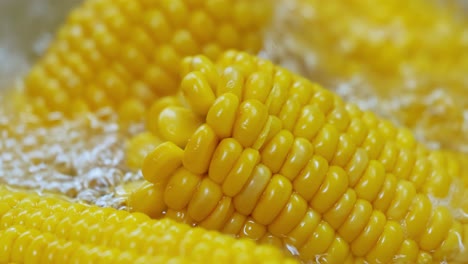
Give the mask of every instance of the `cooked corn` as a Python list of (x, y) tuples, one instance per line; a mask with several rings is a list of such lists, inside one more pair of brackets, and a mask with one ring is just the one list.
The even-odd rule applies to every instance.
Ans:
[(86, 0), (83, 5), (73, 11), (44, 56), (33, 68), (25, 80), (26, 91), (34, 100), (43, 99), (45, 104), (36, 105), (34, 110), (36, 114), (43, 114), (52, 111), (60, 111), (69, 115), (78, 112), (94, 110), (104, 107), (113, 107), (120, 115), (121, 122), (140, 120), (145, 110), (156, 97), (176, 93), (180, 75), (179, 65), (182, 57), (200, 53), (214, 59), (225, 49), (236, 48), (251, 52), (258, 52), (261, 46), (261, 31), (268, 19), (271, 7), (269, 1), (260, 0), (250, 1), (245, 0), (233, 1), (228, 0), (199, 2), (195, 5), (187, 0), (132, 1)]
[[(150, 118), (159, 120), (156, 133), (165, 141), (147, 156), (143, 164), (143, 174), (146, 179), (164, 190), (164, 198), (155, 200), (155, 204), (144, 209), (165, 208), (180, 220), (259, 241), (272, 241), (297, 250), (301, 259), (305, 261), (316, 260), (319, 256), (330, 262), (340, 263), (361, 259), (374, 263), (387, 263), (397, 258), (402, 261), (414, 262), (418, 259), (428, 259), (432, 261), (453, 260), (459, 257), (466, 240), (463, 229), (466, 218), (457, 219), (447, 207), (433, 203), (429, 198), (456, 200), (449, 196), (449, 190), (455, 188), (460, 179), (468, 176), (466, 170), (449, 170), (441, 164), (448, 158), (444, 153), (429, 151), (416, 141), (410, 133), (344, 102), (332, 93), (266, 61), (241, 52), (230, 51), (223, 54), (216, 65), (203, 56), (184, 58), (182, 69), (186, 70), (180, 89), (188, 108), (194, 115), (173, 115), (169, 123), (160, 117), (175, 108), (173, 104), (154, 112)], [(169, 125), (172, 135), (163, 133)], [(134, 206), (138, 206), (139, 200), (133, 199)], [(463, 202), (452, 206), (460, 208)], [(458, 243), (454, 243), (454, 237), (459, 237)]]
[(287, 259), (275, 247), (263, 245), (255, 245), (252, 241), (235, 239), (215, 232), (176, 223), (168, 219), (150, 220), (148, 216), (137, 213), (133, 214), (109, 208), (105, 209), (76, 203), (72, 203), (55, 196), (50, 197), (13, 190), (0, 186), (0, 240), (0, 263), (130, 263), (224, 263), (228, 262), (243, 263), (296, 263), (291, 259)]
[[(0, 187), (0, 262), (78, 263), (219, 262), (293, 262), (272, 247), (255, 245), (252, 241), (231, 239), (213, 231), (188, 227), (195, 225), (287, 249), (304, 261), (335, 263), (376, 263), (401, 262), (466, 261), (467, 230), (465, 185), (468, 174), (465, 155), (428, 150), (414, 139), (411, 133), (343, 101), (332, 93), (267, 61), (239, 52), (225, 52), (216, 65), (210, 62), (228, 48), (258, 51), (261, 42), (259, 32), (268, 15), (268, 1), (190, 0), (131, 1), (89, 0), (73, 13), (44, 58), (30, 73), (25, 84), (36, 114), (45, 115), (50, 111), (61, 111), (71, 115), (109, 106), (118, 112), (122, 125), (142, 118), (150, 105), (146, 121), (150, 132), (141, 134), (129, 141), (129, 167), (141, 167), (146, 181), (130, 194), (128, 203), (132, 210), (143, 212), (153, 218), (168, 217), (189, 225), (177, 224), (168, 219), (151, 221), (145, 215), (75, 204), (53, 197), (43, 197)], [(198, 54), (207, 55), (186, 58), (179, 67), (182, 56)], [(171, 95), (155, 102), (156, 97)]]
[(466, 13), (466, 2), (455, 0), (440, 1), (436, 0), (399, 0), (388, 2), (362, 1), (278, 0), (273, 23), (269, 26), (265, 39), (265, 56), (339, 93), (348, 100), (379, 113), (411, 129), (419, 139), (437, 148), (468, 152), (468, 120), (467, 116), (468, 102), (466, 98), (468, 82), (466, 75), (468, 68), (468, 56), (466, 52), (468, 45), (466, 29), (468, 25)]

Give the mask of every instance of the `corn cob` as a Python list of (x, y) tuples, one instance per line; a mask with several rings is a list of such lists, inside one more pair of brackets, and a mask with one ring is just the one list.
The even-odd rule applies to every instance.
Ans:
[(468, 152), (468, 120), (466, 115), (468, 107), (466, 97), (468, 82), (465, 76), (468, 69), (468, 56), (463, 51), (468, 49), (466, 34), (468, 23), (465, 9), (457, 6), (464, 1), (413, 0), (409, 1), (404, 0), (381, 3), (370, 1), (362, 1), (278, 0), (274, 21), (268, 29), (265, 39), (266, 56), (283, 65), (337, 92), (348, 100), (386, 116), (403, 125), (412, 129), (419, 139), (437, 148)]
[[(457, 190), (457, 183), (468, 175), (454, 160), (450, 171), (442, 164), (448, 160), (444, 153), (428, 150), (414, 139), (408, 129), (398, 128), (368, 112), (363, 112), (353, 105), (345, 103), (334, 94), (265, 60), (254, 57), (242, 52), (229, 51), (223, 54), (216, 65), (203, 55), (184, 59), (182, 66), (184, 76), (180, 86), (182, 102), (177, 103), (175, 98), (168, 98), (153, 108), (151, 119), (158, 134), (164, 142), (146, 157), (142, 169), (145, 179), (150, 182), (143, 188), (134, 192), (128, 205), (142, 212), (151, 211), (155, 217), (166, 216), (191, 224), (294, 249), (303, 261), (323, 259), (331, 263), (340, 263), (364, 260), (370, 263), (431, 261), (446, 261), (462, 258), (462, 248), (466, 243), (464, 217), (456, 217), (448, 208), (462, 209), (465, 203), (449, 196), (449, 191)], [(431, 199), (448, 199), (449, 207), (436, 204)], [(463, 189), (458, 188), (458, 197), (464, 196)]]
[(212, 231), (206, 231), (200, 228), (191, 228), (187, 225), (176, 223), (169, 219), (157, 220), (150, 220), (148, 216), (139, 213), (134, 214), (109, 208), (100, 208), (67, 201), (55, 196), (45, 196), (14, 190), (0, 186), (0, 240), (0, 263), (103, 263), (224, 263), (228, 262), (243, 263), (295, 263), (292, 259), (286, 259), (276, 248), (269, 246), (257, 246), (252, 241), (235, 239)]
[(66, 23), (59, 31), (56, 38), (44, 56), (33, 68), (25, 80), (25, 92), (32, 97), (30, 104), (38, 115), (56, 111), (64, 112), (68, 115), (110, 106), (118, 112), (123, 122), (138, 120), (142, 117), (148, 104), (159, 96), (175, 93), (180, 78), (178, 66), (182, 57), (200, 53), (215, 59), (223, 49), (236, 48), (251, 52), (258, 52), (261, 46), (261, 30), (269, 17), (270, 5), (268, 1), (227, 0), (191, 1), (185, 0), (123, 1), (101, 0), (88, 0), (70, 14)]

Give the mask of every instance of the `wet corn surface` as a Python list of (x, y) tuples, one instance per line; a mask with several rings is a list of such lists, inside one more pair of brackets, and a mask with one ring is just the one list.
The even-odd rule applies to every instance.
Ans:
[[(0, 3), (0, 9), (19, 21), (0, 26), (0, 60), (12, 62), (0, 64), (0, 149), (0, 185), (63, 194), (75, 200), (99, 206), (143, 212), (154, 218), (164, 217), (276, 246), (304, 261), (367, 262), (408, 260), (421, 263), (450, 259), (463, 263), (467, 256), (466, 222), (468, 127), (468, 24), (464, 1), (417, 1), (377, 4), (370, 1), (277, 1), (272, 23), (267, 26), (259, 54), (334, 91), (341, 97), (377, 114), (365, 113), (363, 118), (365, 125), (378, 127), (357, 144), (361, 132), (345, 131), (349, 124), (346, 115), (350, 114), (357, 129), (362, 114), (352, 106), (341, 107), (327, 116), (330, 105), (337, 104), (329, 93), (319, 92), (309, 114), (325, 113), (323, 121), (327, 123), (316, 137), (295, 139), (291, 154), (287, 156), (289, 138), (293, 138), (294, 116), (300, 112), (292, 100), (274, 117), (255, 119), (263, 104), (250, 101), (242, 104), (232, 142), (220, 144), (219, 151), (230, 151), (229, 146), (244, 150), (234, 168), (203, 179), (219, 136), (230, 135), (221, 124), (225, 121), (214, 114), (200, 127), (215, 96), (202, 90), (213, 83), (214, 71), (204, 64), (206, 58), (181, 67), (145, 68), (150, 74), (139, 76), (138, 63), (120, 66), (102, 74), (105, 86), (109, 84), (110, 96), (103, 99), (101, 91), (77, 100), (62, 91), (54, 78), (68, 76), (71, 70), (53, 66), (57, 57), (51, 56), (23, 82), (23, 76), (34, 62), (44, 53), (56, 27), (75, 3), (58, 4), (54, 0), (33, 2), (7, 0)], [(222, 47), (238, 44), (235, 25), (244, 30), (248, 23), (234, 15), (234, 25), (222, 25), (214, 43), (205, 43), (210, 37), (196, 27), (177, 31), (170, 45), (158, 50), (156, 59), (180, 61), (185, 48), (198, 50), (210, 58), (219, 55)], [(316, 182), (317, 196), (292, 181), (297, 176), (308, 184), (307, 174), (299, 172), (300, 157), (294, 157), (294, 151), (312, 156), (312, 148), (315, 156), (309, 161), (317, 167), (317, 176), (327, 166), (324, 183)], [(348, 216), (338, 209), (353, 205), (364, 207), (362, 229), (367, 222), (366, 233), (347, 232), (338, 218)], [(248, 56), (240, 54), (236, 62), (241, 70), (225, 71), (226, 86), (235, 85), (238, 77), (249, 72)], [(273, 177), (254, 212), (246, 193), (255, 191), (255, 182)], [(70, 51), (69, 41), (86, 41), (65, 26), (56, 52)], [(123, 79), (132, 92), (113, 103), (112, 85)], [(190, 26), (212, 22), (193, 0), (187, 6), (195, 6)], [(349, 164), (360, 164), (369, 171), (361, 182), (352, 183), (347, 178), (357, 170)], [(262, 87), (269, 79), (255, 72), (245, 83), (248, 88)], [(28, 33), (34, 23), (17, 19), (28, 15), (35, 21), (48, 12), (55, 14), (38, 25), (33, 35)], [(248, 31), (245, 43), (238, 47), (259, 48), (260, 35)], [(394, 142), (379, 144), (382, 134), (386, 137), (402, 126), (410, 128), (399, 133)], [(263, 12), (250, 12), (245, 1), (233, 8), (233, 14), (257, 15)], [(140, 57), (130, 42), (125, 49), (127, 62)], [(73, 23), (88, 23), (89, 15), (75, 11)], [(241, 189), (250, 175), (242, 172), (251, 165), (255, 168), (249, 188)], [(96, 26), (105, 45), (114, 33)], [(218, 109), (222, 114), (233, 99), (228, 96), (220, 101)], [(347, 166), (344, 158), (354, 144), (360, 145)], [(178, 86), (182, 91), (175, 96), (156, 100)], [(90, 1), (89, 6), (97, 9), (112, 1)], [(117, 4), (131, 13), (135, 7), (122, 1)], [(181, 80), (191, 66), (200, 72)], [(228, 179), (218, 187), (219, 175), (228, 172)], [(207, 1), (207, 7), (216, 8), (224, 1)], [(171, 161), (180, 166), (178, 172), (169, 171)], [(290, 164), (287, 170), (279, 157), (284, 154)], [(390, 127), (388, 121), (378, 121), (382, 116), (397, 124), (397, 128)], [(277, 132), (276, 124), (284, 130), (273, 139), (268, 136)], [(166, 182), (163, 178), (170, 174), (171, 179), (162, 199)], [(137, 44), (148, 44), (140, 33)], [(167, 160), (166, 167), (158, 167), (158, 160)], [(265, 142), (271, 150), (258, 151)], [(416, 148), (410, 130), (421, 145)], [(263, 69), (272, 69), (268, 62), (262, 62)], [(148, 84), (158, 87), (148, 94)], [(246, 95), (256, 97), (261, 88)], [(57, 100), (56, 93), (71, 101)], [(309, 135), (311, 130), (303, 129), (301, 136)], [(318, 224), (315, 229), (308, 230), (315, 220)], [(249, 128), (255, 122), (264, 127)], [(243, 183), (231, 175), (243, 176)], [(338, 188), (327, 192), (327, 185)], [(427, 228), (423, 230), (417, 225), (425, 223)], [(412, 169), (415, 154), (419, 159)], [(306, 94), (293, 99), (305, 100)], [(45, 83), (44, 90), (34, 88)], [(429, 179), (420, 182), (421, 174)], [(284, 193), (275, 197), (278, 188)], [(373, 236), (373, 245), (366, 235)], [(11, 228), (4, 232), (19, 232)], [(305, 116), (300, 122), (308, 124)], [(277, 198), (275, 206), (268, 205)], [(10, 38), (15, 30), (20, 33)]]

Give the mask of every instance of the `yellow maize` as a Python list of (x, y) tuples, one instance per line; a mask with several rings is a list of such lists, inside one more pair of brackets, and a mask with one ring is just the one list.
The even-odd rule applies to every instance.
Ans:
[(135, 170), (141, 168), (143, 160), (149, 152), (153, 150), (155, 147), (161, 143), (158, 137), (154, 136), (151, 132), (144, 132), (132, 137), (127, 143), (126, 150), (128, 156), (127, 161), (127, 165), (131, 168)]
[(466, 52), (460, 52), (468, 49), (468, 42), (466, 37), (467, 19), (463, 1), (411, 0), (399, 0), (383, 3), (372, 1), (346, 1), (334, 0), (330, 1), (310, 0), (278, 0), (274, 20), (267, 32), (265, 40), (265, 52), (267, 57), (337, 92), (348, 100), (386, 116), (403, 125), (412, 129), (419, 139), (437, 148), (468, 152), (468, 120), (466, 115), (468, 104), (466, 97), (468, 82), (465, 77), (468, 69), (468, 56)]
[[(190, 57), (183, 60), (184, 77), (180, 86), (182, 101), (187, 103), (186, 109), (173, 98), (168, 104), (156, 107), (149, 118), (158, 120), (155, 133), (164, 141), (143, 160), (143, 176), (154, 185), (154, 192), (161, 192), (145, 206), (139, 206), (140, 200), (131, 198), (144, 196), (138, 188), (132, 193), (129, 205), (144, 212), (159, 208), (158, 216), (166, 213), (168, 217), (262, 242), (278, 244), (297, 252), (301, 260), (310, 261), (320, 258), (331, 263), (340, 263), (365, 260), (371, 263), (386, 263), (391, 261), (416, 262), (419, 258), (434, 261), (457, 260), (463, 256), (463, 246), (468, 243), (464, 231), (467, 219), (450, 210), (464, 210), (464, 187), (458, 185), (461, 179), (467, 178), (468, 172), (446, 153), (428, 150), (414, 139), (408, 129), (398, 128), (368, 112), (363, 112), (353, 105), (345, 103), (334, 94), (265, 60), (241, 52), (229, 51), (221, 56), (216, 65), (204, 56)], [(193, 116), (174, 114), (170, 123), (161, 118), (164, 113), (176, 109), (193, 111)], [(429, 199), (448, 201), (447, 206), (437, 204)], [(161, 133), (170, 126), (172, 135)], [(451, 170), (445, 165), (449, 159), (452, 164)], [(455, 190), (456, 196), (448, 195)], [(459, 154), (460, 160), (467, 157)]]
[(169, 219), (152, 220), (144, 214), (130, 213), (109, 208), (105, 209), (67, 201), (57, 196), (43, 196), (26, 192), (13, 190), (0, 186), (0, 240), (0, 263), (131, 263), (245, 263), (295, 263), (295, 260), (285, 258), (280, 251), (271, 246), (259, 245), (247, 240), (238, 240), (215, 232), (176, 223)]
[(211, 58), (216, 58), (223, 49), (235, 48), (251, 52), (258, 52), (262, 44), (260, 32), (269, 18), (270, 6), (268, 1), (261, 0), (249, 1), (213, 0), (197, 2), (186, 0), (123, 1), (103, 0), (88, 0), (70, 14), (66, 23), (59, 31), (56, 38), (44, 56), (33, 68), (25, 80), (26, 93), (32, 98), (30, 103), (38, 116), (55, 110), (69, 115), (111, 106), (119, 113), (122, 123), (141, 119), (147, 106), (158, 96), (172, 94), (176, 92), (180, 76), (179, 64), (182, 57), (189, 55), (204, 54)]
[[(43, 60), (29, 75), (25, 85), (36, 114), (45, 115), (51, 110), (74, 114), (109, 106), (115, 108), (124, 124), (140, 118), (156, 97), (175, 93), (180, 82), (180, 94), (160, 100), (153, 104), (147, 116), (148, 129), (154, 134), (143, 133), (129, 141), (129, 165), (135, 168), (142, 166), (146, 181), (131, 195), (128, 204), (136, 211), (142, 211), (154, 218), (165, 217), (288, 249), (302, 260), (335, 263), (367, 262), (371, 263), (398, 262), (466, 261), (467, 230), (466, 217), (467, 156), (439, 151), (430, 151), (415, 141), (411, 133), (343, 101), (331, 93), (264, 60), (260, 60), (245, 53), (227, 52), (215, 66), (204, 56), (185, 59), (180, 68), (178, 63), (184, 55), (202, 53), (211, 58), (217, 58), (222, 49), (233, 47), (256, 51), (260, 42), (259, 31), (268, 11), (266, 2), (194, 1), (117, 1), (89, 0), (74, 13)], [(197, 228), (193, 229), (166, 220), (150, 221), (145, 216), (107, 209), (101, 209), (7, 190), (0, 188), (0, 220), (0, 262), (84, 263), (93, 262), (141, 263), (156, 262), (281, 262), (285, 258), (274, 249), (228, 238)], [(158, 147), (141, 164), (141, 160), (154, 146)]]

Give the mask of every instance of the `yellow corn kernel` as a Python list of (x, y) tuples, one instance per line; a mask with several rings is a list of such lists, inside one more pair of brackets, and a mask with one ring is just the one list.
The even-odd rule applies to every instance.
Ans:
[(382, 136), (378, 131), (379, 130), (370, 130), (366, 138), (362, 144), (361, 147), (365, 149), (370, 159), (376, 159), (379, 157), (384, 146), (382, 143), (384, 142), (384, 138)]
[(422, 158), (422, 159), (418, 159), (414, 165), (414, 167), (411, 174), (409, 178), (410, 181), (413, 182), (417, 190), (419, 191), (422, 187), (431, 172), (429, 160)]
[(222, 184), (222, 189), (224, 194), (231, 197), (236, 196), (240, 192), (247, 182), (250, 176), (254, 170), (256, 166), (260, 161), (260, 155), (256, 149), (246, 148), (241, 154), (234, 165), (229, 172)]
[(413, 238), (418, 238), (422, 232), (426, 229), (426, 227), (431, 215), (432, 207), (431, 203), (428, 197), (419, 193), (415, 198), (405, 219), (406, 231), (408, 233), (408, 237)]
[(350, 123), (350, 118), (344, 106), (339, 106), (335, 108), (328, 114), (327, 119), (328, 123), (329, 123), (336, 126), (340, 132), (345, 132), (347, 129)]
[[(210, 59), (215, 59), (219, 57), (222, 52), (222, 49), (219, 44), (211, 43), (207, 43), (209, 44), (204, 45), (202, 49), (204, 51), (201, 53), (205, 54), (206, 57)], [(221, 33), (221, 30), (223, 29), (219, 29), (218, 32)], [(219, 39), (218, 41), (220, 41)], [(235, 43), (234, 45), (236, 45)]]
[(245, 147), (249, 147), (253, 145), (257, 138), (260, 134), (268, 118), (267, 108), (258, 100), (251, 99), (243, 102), (239, 105), (237, 117), (234, 124), (232, 133), (233, 137)]
[(312, 97), (313, 94), (318, 90), (318, 86), (309, 82), (306, 78), (298, 77), (291, 86), (289, 90), (289, 97), (298, 101), (302, 105), (307, 105)]
[(216, 148), (213, 154), (212, 158), (210, 162), (208, 174), (211, 179), (216, 183), (221, 184), (225, 179), (232, 169), (243, 152), (242, 146), (235, 140), (231, 138), (227, 138), (222, 140)]
[(267, 244), (275, 246), (277, 248), (282, 248), (284, 247), (282, 239), (276, 236), (266, 233), (258, 242), (262, 244)]
[(16, 241), (19, 235), (17, 230), (15, 229), (10, 228), (2, 232), (3, 233), (0, 239), (2, 243), (1, 242), (2, 246), (0, 249), (0, 261), (5, 262), (5, 263), (9, 261), (10, 261), (10, 255), (12, 254), (14, 241), (15, 242)]
[(423, 191), (426, 193), (430, 194), (438, 198), (442, 198), (447, 196), (448, 195), (450, 190), (450, 186), (452, 186), (453, 176), (449, 175), (447, 171), (441, 171), (436, 171), (432, 174), (430, 178), (428, 178), (423, 187)]
[(230, 93), (235, 94), (237, 98), (242, 99), (244, 81), (245, 77), (241, 70), (236, 67), (226, 67), (222, 72), (216, 88), (216, 94), (218, 97), (226, 93)]
[(375, 200), (374, 199), (373, 205), (375, 209), (383, 211), (387, 211), (390, 205), (394, 198), (396, 191), (396, 187), (398, 182), (396, 178), (393, 174), (386, 174), (384, 182), (382, 187), (378, 195)]
[(85, 115), (90, 112), (90, 110), (88, 106), (85, 102), (84, 100), (80, 99), (76, 100), (74, 100), (71, 104), (71, 109), (72, 113), (76, 113), (71, 117), (73, 118), (77, 118), (81, 116)]
[(393, 172), (398, 178), (407, 179), (415, 163), (415, 156), (411, 149), (406, 149), (402, 148), (404, 149), (400, 149), (395, 166)]
[(264, 145), (270, 141), (273, 137), (281, 131), (282, 127), (282, 123), (280, 119), (274, 116), (269, 115), (267, 121), (260, 134), (257, 138), (252, 146), (252, 148), (257, 149), (257, 150), (262, 149)]
[(378, 211), (373, 211), (366, 226), (363, 231), (359, 235), (351, 244), (351, 250), (355, 256), (365, 256), (369, 252), (373, 245), (376, 245), (378, 239), (384, 231), (386, 224), (386, 220), (385, 216), (382, 212)]
[[(256, 59), (246, 53), (241, 52), (241, 53), (238, 52), (234, 50), (228, 50), (219, 58), (218, 63), (221, 65), (229, 67), (233, 64), (246, 76), (253, 72), (257, 70)], [(239, 94), (242, 95), (243, 93)]]
[[(180, 74), (185, 75), (191, 72), (196, 71), (202, 73), (205, 77), (213, 91), (216, 87), (218, 80), (219, 76), (215, 65), (209, 59), (204, 56), (196, 56), (192, 57), (187, 57), (182, 60)], [(179, 73), (179, 70), (174, 72)], [(198, 77), (197, 75), (193, 77)]]
[(199, 185), (193, 194), (193, 196), (188, 205), (188, 213), (190, 217), (196, 221), (201, 221), (205, 219), (215, 208), (219, 202), (222, 198), (222, 192), (221, 187), (208, 178), (204, 178)]
[(158, 119), (160, 114), (166, 107), (171, 106), (181, 106), (179, 100), (174, 96), (168, 96), (160, 98), (153, 103), (147, 111), (146, 118), (146, 129), (157, 136), (159, 136), (158, 133), (159, 128), (158, 127)]
[(26, 230), (22, 231), (16, 239), (11, 246), (12, 246), (12, 248), (10, 252), (10, 258), (12, 262), (23, 262), (24, 260), (24, 255), (25, 255), (29, 245), (32, 241), (34, 237), (38, 236), (41, 232), (35, 229), (30, 229), (32, 230)]
[(335, 233), (333, 229), (325, 222), (321, 221), (316, 228), (305, 244), (299, 249), (302, 258), (307, 259), (314, 259), (315, 256), (318, 256), (326, 252), (331, 245), (335, 239)]
[(211, 126), (217, 135), (221, 138), (226, 138), (231, 136), (233, 132), (234, 123), (238, 112), (239, 101), (238, 97), (231, 93), (225, 93), (218, 97), (214, 102), (207, 114), (206, 123)]
[(284, 175), (286, 177), (292, 182), (295, 178), (307, 164), (313, 155), (313, 147), (310, 142), (303, 138), (296, 138), (280, 170), (280, 174)]
[(204, 12), (199, 10), (195, 10), (190, 16), (188, 23), (188, 27), (193, 33), (197, 39), (201, 42), (205, 42), (210, 40), (212, 35), (215, 33), (215, 22), (208, 14)]
[(329, 124), (325, 124), (319, 132), (313, 142), (315, 151), (318, 154), (322, 156), (330, 162), (332, 159), (337, 149), (339, 140), (339, 133), (337, 129), (333, 126)]
[(42, 236), (37, 236), (31, 243), (26, 250), (26, 254), (24, 257), (24, 262), (29, 263), (38, 263), (43, 258), (44, 252), (47, 248), (49, 243), (52, 243), (54, 239), (53, 235), (45, 234)]
[(320, 156), (314, 155), (303, 170), (301, 172), (295, 179), (293, 183), (294, 189), (296, 191), (307, 201), (311, 200), (319, 189), (327, 174), (329, 168), (326, 160)]
[(446, 207), (437, 207), (433, 212), (430, 220), (429, 221), (428, 226), (421, 235), (419, 242), (421, 249), (428, 251), (433, 250), (439, 247), (443, 240), (446, 239), (447, 235), (452, 224), (452, 220), (453, 216)]
[(202, 227), (212, 230), (220, 230), (226, 222), (228, 218), (229, 217), (233, 214), (234, 210), (234, 206), (232, 200), (232, 198), (228, 197), (223, 197), (211, 214), (198, 224)]
[(395, 165), (397, 158), (398, 154), (398, 150), (396, 146), (397, 145), (392, 142), (387, 142), (384, 146), (378, 159), (384, 166), (386, 171), (386, 172), (390, 172)]
[(170, 42), (178, 52), (184, 56), (194, 54), (198, 51), (202, 49), (200, 45), (194, 37), (192, 32), (187, 29), (180, 29), (178, 30), (177, 30), (173, 33), (172, 38)]
[(207, 172), (211, 160), (217, 144), (218, 144), (218, 139), (214, 131), (210, 126), (205, 124), (199, 127), (193, 134), (188, 141), (187, 145), (185, 146), (183, 160), (183, 166), (192, 172), (198, 174), (203, 174)]
[(165, 217), (172, 220), (192, 226), (194, 225), (194, 220), (189, 217), (187, 211), (185, 210), (174, 210), (169, 208), (166, 212)]
[(155, 183), (164, 183), (175, 170), (182, 166), (183, 150), (181, 149), (173, 143), (169, 142), (165, 142), (157, 146), (152, 152), (148, 154), (143, 162), (142, 171), (144, 177), (148, 181)]
[(142, 81), (150, 87), (159, 87), (159, 89), (153, 93), (157, 95), (163, 96), (167, 96), (172, 95), (177, 88), (178, 83), (176, 77), (170, 74), (164, 69), (160, 66), (153, 64), (151, 64), (146, 67), (143, 74)]
[(156, 134), (160, 135), (163, 140), (174, 142), (177, 146), (184, 147), (187, 143), (187, 142), (190, 137), (196, 130), (200, 125), (200, 121), (196, 115), (193, 112), (181, 107), (174, 106), (170, 106), (163, 109), (159, 114), (157, 123), (158, 133)]
[(120, 77), (110, 69), (104, 71), (97, 76), (97, 85), (103, 89), (103, 90), (112, 101), (117, 100), (119, 101), (124, 100), (127, 95), (127, 89), (126, 85)]
[(348, 127), (347, 134), (349, 134), (353, 139), (357, 146), (361, 146), (369, 131), (369, 129), (364, 123), (361, 119), (352, 119), (350, 124)]
[(244, 238), (244, 237), (249, 238), (253, 240), (258, 240), (262, 237), (263, 237), (266, 231), (266, 227), (264, 225), (257, 223), (254, 219), (250, 218), (248, 218), (245, 223), (243, 227), (238, 235), (239, 237)]
[(274, 115), (278, 115), (282, 108), (288, 97), (287, 97), (292, 80), (290, 74), (284, 70), (278, 70), (275, 74), (274, 79), (274, 83), (270, 93), (267, 98), (265, 104), (268, 108), (270, 114)]
[(459, 252), (456, 251), (460, 244), (463, 244), (462, 238), (463, 236), (463, 225), (458, 222), (454, 222), (453, 226), (450, 229), (447, 236), (444, 240), (440, 247), (433, 253), (435, 259), (443, 259), (447, 257), (445, 256), (448, 256), (459, 253)]
[(314, 94), (310, 101), (313, 104), (317, 105), (321, 111), (325, 113), (325, 115), (329, 115), (327, 114), (335, 107), (334, 102), (334, 94), (327, 90), (321, 89)]
[(344, 167), (346, 171), (349, 176), (349, 182), (350, 186), (354, 187), (362, 176), (368, 166), (369, 160), (368, 156), (365, 150), (359, 148), (354, 154), (353, 156), (346, 166), (347, 167)]
[(430, 253), (422, 251), (421, 250), (419, 254), (416, 262), (419, 263), (432, 263), (433, 261), (432, 255)]
[(415, 241), (406, 239), (407, 240), (404, 240), (397, 254), (394, 258), (394, 261), (399, 262), (404, 262), (415, 263), (419, 253), (419, 248), (416, 242)]
[(157, 47), (151, 46), (151, 50), (153, 53), (153, 57), (156, 64), (167, 70), (167, 71), (171, 76), (178, 77), (180, 76), (180, 65), (173, 62), (181, 61), (181, 57), (171, 45), (167, 44), (163, 44), (163, 45)]
[(341, 134), (340, 136), (337, 150), (331, 162), (332, 165), (343, 167), (349, 162), (352, 156), (356, 151), (357, 147), (350, 136), (347, 134)]
[(201, 181), (201, 176), (192, 173), (184, 168), (181, 168), (174, 172), (171, 178), (170, 178), (164, 191), (164, 201), (169, 208), (176, 210), (181, 210), (185, 208), (189, 203), (191, 201), (196, 189)]
[(294, 142), (294, 136), (288, 131), (283, 129), (267, 143), (261, 151), (262, 158), (262, 162), (271, 169), (272, 172), (275, 173), (279, 172)]
[(307, 139), (312, 140), (325, 123), (325, 117), (323, 113), (316, 106), (312, 105), (306, 105), (302, 110), (301, 114), (298, 119), (294, 128), (294, 135), (299, 137), (303, 137)]
[(411, 205), (416, 194), (416, 191), (414, 187), (410, 182), (406, 181), (401, 181), (397, 183), (395, 197), (390, 205), (386, 213), (387, 217), (390, 219), (399, 220), (403, 219), (406, 215)]
[[(264, 104), (271, 89), (272, 85), (272, 75), (263, 71), (261, 72), (255, 72), (250, 75), (247, 79), (245, 84), (244, 93), (242, 99), (247, 100), (252, 99), (257, 100), (263, 104)], [(261, 69), (264, 70), (266, 69)]]
[(163, 213), (166, 208), (163, 198), (163, 186), (160, 184), (155, 184), (146, 182), (141, 186), (137, 188), (137, 189), (130, 193), (128, 200), (128, 205), (132, 211), (143, 212), (153, 218), (157, 218), (161, 217)]
[(293, 246), (297, 249), (301, 248), (305, 244), (307, 240), (313, 233), (316, 228), (321, 221), (321, 215), (314, 211), (315, 210), (308, 209), (305, 215), (302, 219), (300, 223), (287, 235), (286, 240), (286, 244), (289, 244)]
[(203, 73), (195, 71), (196, 72), (191, 72), (186, 75), (181, 82), (180, 89), (194, 112), (200, 115), (206, 115), (211, 107), (215, 100), (215, 96), (211, 87), (208, 81)]
[(358, 235), (363, 231), (372, 214), (372, 207), (370, 203), (366, 200), (358, 199), (356, 202), (354, 207), (351, 213), (346, 220), (340, 227), (338, 230), (338, 234), (342, 237), (349, 243), (355, 240)]
[(160, 139), (155, 136), (149, 132), (143, 132), (133, 137), (127, 142), (126, 147), (127, 148), (126, 152), (128, 156), (127, 161), (127, 166), (133, 169), (138, 169), (142, 167), (143, 161), (146, 156), (156, 147), (161, 143)]
[(402, 128), (397, 131), (396, 139), (396, 143), (401, 147), (404, 148), (413, 149), (417, 143), (415, 137), (414, 137), (412, 132), (407, 128)]
[(226, 222), (222, 230), (223, 233), (235, 235), (239, 233), (242, 227), (243, 227), (246, 220), (246, 216), (243, 215), (235, 212)]
[(281, 175), (278, 174), (273, 176), (270, 182), (267, 186), (255, 208), (252, 214), (253, 218), (260, 223), (264, 225), (267, 225), (273, 222), (273, 221), (285, 206), (291, 194), (292, 190), (292, 186), (288, 179)]
[(369, 202), (373, 202), (381, 189), (384, 183), (385, 179), (385, 171), (383, 165), (375, 160), (371, 160), (368, 165), (366, 170), (359, 181), (354, 187), (357, 194), (360, 198), (368, 200)]
[(279, 236), (283, 236), (289, 233), (300, 221), (306, 213), (307, 209), (307, 202), (301, 197), (295, 193), (293, 193), (290, 198), (286, 205), (274, 221), (268, 226), (268, 230), (274, 235)]
[(325, 220), (336, 230), (341, 226), (350, 214), (354, 207), (357, 200), (357, 196), (355, 191), (349, 188), (330, 210), (323, 214), (323, 219)]
[(386, 263), (391, 262), (394, 257), (400, 248), (403, 242), (404, 238), (404, 232), (401, 227), (399, 223), (394, 221), (387, 222), (381, 235), (371, 251), (367, 254), (366, 259), (371, 262), (379, 262)]
[(378, 124), (379, 120), (375, 114), (376, 113), (374, 113), (370, 111), (364, 111), (361, 117), (363, 121), (367, 126), (372, 127), (376, 127)]
[(332, 243), (328, 250), (324, 255), (327, 263), (348, 263), (344, 261), (350, 257), (348, 256), (352, 256), (350, 253), (349, 245), (341, 238), (337, 236), (333, 242)]
[(290, 131), (294, 128), (299, 117), (301, 113), (302, 107), (302, 106), (298, 100), (294, 98), (289, 98), (283, 105), (280, 112), (278, 116), (283, 123), (284, 128)]
[(251, 214), (261, 195), (270, 181), (272, 175), (269, 169), (265, 166), (261, 164), (256, 165), (247, 182), (241, 192), (236, 195), (233, 200), (234, 205), (237, 211), (245, 215)]
[(324, 180), (318, 191), (315, 195), (310, 202), (311, 207), (315, 209), (318, 212), (323, 214), (331, 208), (346, 191), (348, 186), (347, 178), (348, 178), (344, 170), (338, 167), (331, 166), (328, 171), (327, 175)]

